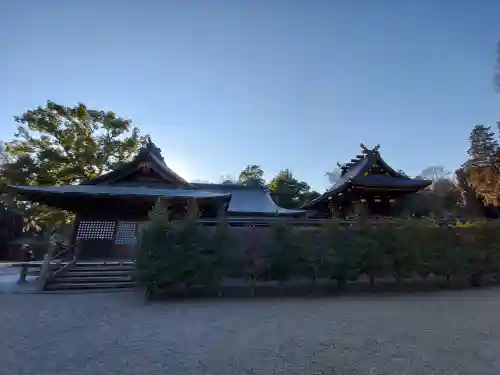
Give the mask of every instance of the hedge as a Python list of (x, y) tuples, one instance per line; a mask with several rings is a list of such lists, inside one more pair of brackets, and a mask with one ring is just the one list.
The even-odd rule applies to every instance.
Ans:
[(222, 221), (214, 228), (208, 228), (197, 223), (197, 206), (191, 202), (187, 217), (181, 222), (171, 222), (166, 199), (160, 199), (150, 213), (150, 220), (140, 234), (137, 247), (136, 278), (145, 288), (147, 296), (160, 294), (170, 290), (183, 290), (187, 295), (193, 286), (217, 289), (226, 278), (247, 279), (252, 286), (259, 281), (274, 281), (280, 283), (296, 278), (308, 279), (313, 287), (319, 279), (328, 279), (336, 282), (339, 289), (343, 289), (350, 281), (356, 281), (363, 277), (373, 286), (381, 279), (391, 278), (397, 284), (409, 279), (419, 278), (424, 281), (432, 277), (439, 277), (448, 282), (455, 280), (467, 280), (471, 285), (480, 286), (486, 276), (497, 275), (500, 270), (500, 225), (493, 221), (479, 221), (444, 226), (431, 219), (401, 219), (376, 223), (362, 218), (347, 226), (335, 219), (327, 220), (321, 228), (299, 228), (279, 222), (270, 227), (264, 241), (253, 247), (251, 237), (243, 240)]

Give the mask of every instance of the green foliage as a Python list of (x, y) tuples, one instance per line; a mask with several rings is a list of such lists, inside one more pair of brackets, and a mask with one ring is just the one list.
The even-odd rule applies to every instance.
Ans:
[(463, 173), (466, 179), (467, 184), (471, 186), (475, 193), (485, 204), (498, 206), (500, 203), (500, 148), (494, 132), (490, 126), (480, 125), (476, 125), (471, 132), (469, 139), (470, 145), (468, 152), (469, 156), (469, 160), (464, 164)]
[(205, 251), (207, 256), (207, 260), (209, 264), (207, 270), (210, 276), (208, 278), (212, 286), (218, 287), (223, 278), (239, 267), (240, 259), (235, 254), (235, 250), (237, 246), (236, 240), (227, 223), (220, 221), (217, 224), (212, 233), (210, 233)]
[(359, 264), (360, 252), (357, 246), (357, 240), (356, 231), (346, 227), (342, 227), (338, 221), (334, 220), (329, 220), (326, 225), (322, 228), (324, 238), (327, 248), (324, 257), (323, 267), (327, 276), (336, 281), (342, 289), (349, 280), (356, 280), (359, 276)]
[(296, 274), (299, 268), (299, 257), (300, 251), (299, 244), (296, 238), (296, 229), (279, 222), (272, 226), (271, 228), (269, 248), (270, 268), (270, 274), (272, 278), (281, 281), (286, 281)]
[[(263, 276), (283, 282), (295, 277), (306, 276), (315, 284), (318, 278), (328, 278), (336, 281), (341, 290), (350, 281), (356, 281), (363, 275), (368, 277), (372, 286), (381, 278), (392, 278), (399, 282), (419, 277), (426, 281), (430, 276), (441, 277), (447, 281), (468, 279), (472, 285), (481, 285), (485, 276), (498, 275), (500, 271), (500, 226), (493, 222), (480, 222), (443, 226), (433, 220), (404, 219), (372, 222), (363, 217), (349, 224), (334, 219), (326, 220), (321, 228), (301, 228), (278, 222), (268, 229), (268, 234), (262, 242), (256, 241), (256, 232), (249, 230), (235, 232), (221, 221), (212, 232), (196, 223), (196, 215), (190, 215), (181, 223), (171, 223), (168, 218), (168, 209), (164, 200), (160, 200), (151, 212), (151, 219), (141, 237), (137, 262), (139, 280), (145, 285), (148, 291), (156, 293), (178, 285), (188, 288), (192, 285), (217, 286), (226, 277), (249, 278), (253, 287), (255, 281)], [(247, 251), (237, 251), (236, 233), (246, 233), (244, 240)]]
[(297, 180), (293, 175), (291, 171), (287, 169), (281, 171), (269, 182), (268, 187), (276, 202), (280, 206), (285, 208), (294, 209), (300, 208), (304, 204), (316, 196), (314, 192), (311, 192), (311, 188), (306, 182)]
[(365, 225), (361, 228), (357, 228), (356, 235), (356, 248), (359, 249), (359, 272), (367, 275), (371, 286), (374, 286), (376, 278), (385, 276), (389, 272), (391, 265), (389, 258), (386, 253), (386, 249), (383, 245), (383, 232), (372, 226)]
[(221, 223), (211, 234), (207, 228), (197, 223), (198, 211), (195, 200), (188, 202), (187, 215), (183, 221), (172, 221), (169, 208), (169, 204), (166, 198), (161, 198), (154, 206), (150, 213), (150, 220), (141, 231), (137, 247), (136, 276), (139, 282), (145, 286), (147, 294), (158, 293), (174, 288), (179, 287), (187, 291), (190, 286), (198, 284), (205, 285), (211, 285), (218, 284), (223, 275), (227, 273), (226, 267), (229, 259), (226, 243), (228, 235), (227, 229)]
[(240, 173), (238, 179), (238, 183), (246, 185), (259, 186), (265, 186), (264, 173), (262, 169), (259, 165), (247, 165)]
[(313, 285), (316, 284), (317, 279), (323, 275), (325, 268), (325, 258), (324, 254), (326, 254), (329, 245), (324, 240), (323, 232), (313, 229), (309, 230), (305, 229), (295, 229), (295, 237), (296, 245), (299, 249), (299, 274), (306, 276), (312, 281)]
[[(18, 126), (14, 139), (4, 145), (1, 162), (0, 185), (37, 185), (41, 186), (75, 184), (98, 176), (129, 160), (146, 141), (146, 137), (141, 137), (138, 128), (134, 127), (130, 120), (118, 117), (114, 113), (91, 109), (82, 104), (71, 107), (63, 106), (49, 100), (46, 106), (30, 110), (14, 118)], [(49, 229), (70, 221), (73, 217), (68, 213), (31, 204), (29, 208), (33, 211), (28, 215)]]

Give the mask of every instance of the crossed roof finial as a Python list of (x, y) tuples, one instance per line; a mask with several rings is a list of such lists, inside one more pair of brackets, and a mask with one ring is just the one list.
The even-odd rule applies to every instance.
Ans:
[(363, 153), (374, 152), (378, 152), (378, 151), (380, 148), (380, 144), (378, 144), (372, 149), (371, 150), (368, 148), (362, 143), (361, 142), (360, 146), (363, 152)]

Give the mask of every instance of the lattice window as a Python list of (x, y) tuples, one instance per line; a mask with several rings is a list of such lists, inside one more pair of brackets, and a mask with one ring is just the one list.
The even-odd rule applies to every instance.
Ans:
[(77, 232), (76, 239), (79, 240), (112, 240), (114, 232), (115, 226), (115, 221), (80, 221)]
[(136, 243), (137, 222), (130, 222), (120, 221), (118, 224), (118, 228), (115, 240), (115, 244), (126, 245), (132, 245)]

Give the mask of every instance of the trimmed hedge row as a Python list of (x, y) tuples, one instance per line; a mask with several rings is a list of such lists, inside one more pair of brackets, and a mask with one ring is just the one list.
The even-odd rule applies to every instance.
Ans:
[(438, 276), (449, 282), (453, 280), (467, 280), (471, 285), (480, 286), (485, 276), (497, 275), (500, 271), (500, 224), (485, 221), (449, 226), (443, 226), (430, 219), (402, 219), (377, 224), (361, 219), (347, 227), (334, 219), (326, 221), (322, 228), (298, 228), (279, 223), (270, 228), (264, 239), (257, 246), (253, 244), (251, 231), (248, 238), (242, 238), (221, 221), (215, 228), (207, 228), (197, 223), (197, 209), (193, 204), (185, 220), (181, 222), (170, 222), (167, 201), (160, 200), (150, 214), (150, 221), (142, 231), (138, 245), (136, 264), (136, 277), (145, 288), (148, 295), (160, 294), (174, 289), (180, 289), (188, 293), (192, 286), (218, 287), (225, 278), (246, 278), (253, 286), (258, 280), (283, 282), (296, 278), (307, 278), (313, 287), (317, 280), (327, 278), (335, 281), (341, 290), (350, 282), (365, 277), (373, 287), (379, 278), (392, 278), (397, 284), (416, 277), (426, 280), (431, 276)]

